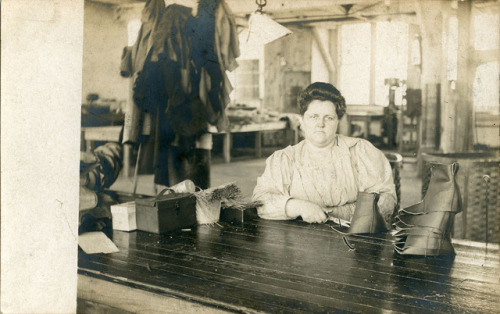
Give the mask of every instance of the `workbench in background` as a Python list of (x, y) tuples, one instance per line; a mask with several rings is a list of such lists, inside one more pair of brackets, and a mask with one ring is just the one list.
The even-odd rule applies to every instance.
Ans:
[[(231, 153), (233, 142), (233, 134), (252, 134), (255, 140), (253, 149), (254, 151), (254, 156), (258, 158), (262, 157), (262, 147), (263, 137), (265, 133), (281, 132), (285, 132), (286, 143), (281, 144), (283, 147), (297, 142), (298, 137), (298, 133), (296, 129), (290, 127), (288, 121), (272, 121), (268, 122), (245, 124), (232, 124), (229, 132), (218, 132), (215, 127), (210, 127), (209, 130), (215, 136), (223, 136), (223, 156), (225, 162), (231, 162)], [(101, 126), (99, 127), (81, 127), (82, 139), (85, 143), (85, 150), (90, 151), (94, 149), (96, 142), (120, 142), (120, 134), (122, 126)], [(126, 177), (130, 176), (132, 148), (128, 145), (124, 147), (123, 163), (124, 165), (123, 170)]]

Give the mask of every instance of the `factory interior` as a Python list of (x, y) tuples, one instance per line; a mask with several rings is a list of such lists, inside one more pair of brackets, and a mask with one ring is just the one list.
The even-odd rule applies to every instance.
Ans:
[[(499, 268), (500, 220), (499, 192), (500, 106), (500, 2), (495, 0), (307, 0), (79, 0), (70, 2), (38, 0), (41, 9), (26, 13), (29, 4), (2, 3), (2, 142), (17, 149), (2, 149), (2, 312), (107, 313), (344, 312), (409, 312), (458, 311), (498, 309)], [(91, 256), (76, 250), (81, 237), (85, 210), (93, 210), (110, 221), (100, 206), (110, 197), (110, 205), (154, 197), (189, 178), (199, 191), (231, 184), (239, 187), (241, 202), (250, 202), (259, 177), (265, 172), (267, 159), (275, 152), (305, 141), (299, 102), (300, 94), (314, 81), (335, 85), (345, 99), (346, 112), (338, 124), (337, 134), (367, 141), (386, 156), (392, 171), (397, 197), (395, 213), (422, 201), (431, 185), (433, 164), (459, 165), (452, 169), (462, 206), (448, 231), (457, 252), (454, 264), (435, 260), (384, 264), (391, 251), (374, 267), (349, 260), (349, 271), (336, 273), (321, 266), (302, 269), (313, 257), (298, 257), (286, 246), (298, 242), (299, 251), (316, 247), (287, 237), (294, 232), (306, 238), (324, 230), (314, 224), (304, 227), (296, 222), (247, 222), (243, 213), (240, 225), (216, 221), (209, 226), (183, 227), (177, 243), (171, 237), (141, 236), (142, 231), (116, 232), (113, 240), (121, 252)], [(55, 172), (54, 162), (72, 166), (56, 175), (65, 177), (39, 188), (45, 178), (24, 184), (17, 179), (31, 173), (20, 169), (19, 160), (44, 166), (35, 172), (43, 178)], [(5, 136), (13, 126), (12, 118), (30, 114), (25, 120), (38, 135)], [(70, 150), (69, 154), (50, 149), (54, 157), (32, 158), (25, 152), (42, 151), (51, 143), (64, 143)], [(14, 214), (21, 215), (33, 233), (15, 237)], [(173, 164), (171, 151), (188, 146), (188, 166)], [(40, 200), (29, 205), (4, 198), (6, 193), (21, 199), (21, 190)], [(58, 220), (27, 211), (40, 203), (49, 208)], [(46, 113), (37, 108), (29, 113), (21, 106), (7, 106), (8, 101), (30, 104), (30, 108), (46, 106)], [(106, 163), (111, 170), (88, 180), (88, 174)], [(41, 73), (28, 77), (20, 72), (24, 64)], [(417, 281), (414, 296), (403, 279), (407, 277)], [(75, 178), (77, 152), (80, 157), (80, 185)], [(8, 271), (5, 264), (21, 259), (26, 261)], [(189, 97), (186, 107), (175, 106), (178, 97)], [(103, 158), (98, 166), (81, 166), (94, 158)], [(20, 144), (24, 138), (37, 142), (29, 149)], [(173, 255), (180, 260), (171, 270), (166, 267)], [(17, 89), (25, 87), (37, 95), (30, 98)], [(13, 238), (28, 244), (31, 254), (21, 248)], [(8, 40), (28, 37), (29, 46)], [(265, 247), (263, 238), (284, 246)], [(461, 289), (481, 299), (474, 304)], [(388, 283), (365, 288), (373, 279)], [(338, 242), (349, 246), (348, 235), (340, 236)], [(30, 121), (44, 120), (43, 126), (33, 128)], [(101, 190), (89, 193), (89, 180)], [(38, 134), (53, 134), (53, 138), (41, 141)], [(66, 135), (53, 129), (71, 126)], [(12, 151), (17, 157), (4, 161), (4, 156)], [(281, 260), (290, 268), (273, 266)], [(204, 253), (199, 265), (189, 266)], [(43, 237), (33, 235), (39, 230), (48, 233)], [(367, 279), (353, 283), (368, 271)], [(19, 62), (5, 63), (20, 55)], [(248, 254), (248, 266), (240, 255)], [(401, 267), (395, 274), (390, 266)], [(217, 247), (227, 245), (227, 252)]]

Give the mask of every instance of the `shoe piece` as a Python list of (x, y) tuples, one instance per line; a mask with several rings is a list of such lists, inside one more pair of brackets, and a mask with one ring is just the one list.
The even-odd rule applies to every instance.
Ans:
[(387, 231), (387, 228), (384, 220), (379, 210), (377, 205), (379, 194), (373, 193), (359, 192), (357, 197), (356, 206), (348, 233), (351, 234), (366, 234), (377, 233)]
[(451, 233), (455, 215), (462, 210), (462, 202), (459, 189), (455, 179), (458, 168), (458, 163), (446, 164), (433, 163), (431, 166), (431, 177), (428, 190), (422, 201), (403, 209), (399, 210), (392, 227), (397, 231), (394, 234), (395, 237), (394, 248), (397, 253), (404, 255), (420, 255), (425, 256), (454, 255), (455, 253), (451, 241)]

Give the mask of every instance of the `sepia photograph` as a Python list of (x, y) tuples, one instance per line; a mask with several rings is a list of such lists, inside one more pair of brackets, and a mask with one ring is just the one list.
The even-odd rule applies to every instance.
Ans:
[(385, 313), (499, 313), (500, 303), (500, 0), (5, 0), (1, 2), (1, 179), (0, 312), (7, 313)]

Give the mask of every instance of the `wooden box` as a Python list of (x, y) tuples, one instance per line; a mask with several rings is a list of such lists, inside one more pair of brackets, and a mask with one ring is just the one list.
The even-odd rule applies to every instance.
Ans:
[(136, 216), (136, 205), (134, 201), (123, 203), (121, 204), (111, 205), (112, 223), (113, 229), (117, 230), (126, 231), (132, 231), (137, 229)]
[(136, 199), (137, 228), (140, 230), (159, 234), (193, 226), (197, 224), (196, 215), (196, 197), (189, 193), (172, 193), (148, 198)]
[(220, 221), (234, 223), (243, 223), (246, 221), (258, 219), (259, 217), (257, 213), (257, 209), (255, 208), (248, 208), (244, 210), (242, 210), (234, 208), (225, 208), (221, 210), (220, 217)]

